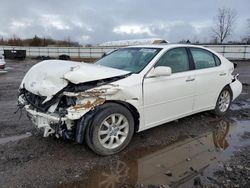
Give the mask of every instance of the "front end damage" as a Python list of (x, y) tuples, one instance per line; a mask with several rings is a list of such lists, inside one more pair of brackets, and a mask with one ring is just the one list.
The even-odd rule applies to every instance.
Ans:
[(102, 86), (97, 87), (83, 91), (74, 92), (65, 90), (55, 96), (49, 101), (45, 102), (45, 97), (41, 97), (37, 95), (33, 94), (24, 88), (20, 89), (20, 93), (19, 97), (18, 102), (19, 107), (24, 108), (27, 112), (28, 116), (36, 127), (43, 130), (43, 136), (47, 137), (51, 135), (55, 135), (57, 137), (61, 137), (74, 140), (76, 135), (77, 121), (81, 119), (85, 114), (95, 109), (95, 107), (102, 105), (106, 100), (112, 96), (116, 95), (120, 89), (118, 85), (111, 84), (107, 84)]
[[(81, 143), (83, 139), (75, 139), (82, 132), (83, 127), (79, 128), (79, 122), (84, 119), (84, 115), (89, 112), (94, 111), (96, 107), (100, 106), (108, 100), (119, 99), (121, 89), (119, 85), (113, 83), (117, 81), (128, 77), (131, 73), (118, 71), (106, 68), (99, 67), (92, 65), (87, 65), (83, 64), (79, 65), (73, 64), (74, 68), (68, 62), (60, 62), (42, 62), (28, 72), (24, 78), (19, 89), (18, 106), (20, 108), (24, 108), (27, 112), (28, 116), (36, 127), (43, 130), (43, 136), (47, 137), (54, 134), (57, 138), (61, 137), (72, 140), (76, 140)], [(42, 74), (39, 70), (46, 69), (47, 65), (49, 65), (58, 63), (57, 66), (62, 66), (59, 71), (50, 73), (48, 68)], [(89, 73), (83, 74), (90, 70), (95, 71), (96, 75), (91, 75), (83, 79), (87, 82), (77, 80), (77, 76), (81, 79)], [(106, 69), (106, 74), (108, 73), (110, 77), (104, 74), (101, 74), (103, 70), (101, 69)], [(90, 76), (92, 76), (92, 79), (87, 80)]]

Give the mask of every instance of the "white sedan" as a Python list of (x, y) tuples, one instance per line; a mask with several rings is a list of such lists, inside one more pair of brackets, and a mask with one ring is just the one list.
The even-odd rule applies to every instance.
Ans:
[(114, 154), (122, 150), (127, 146), (135, 132), (139, 132), (192, 114), (204, 111), (213, 110), (217, 115), (222, 116), (228, 111), (231, 103), (242, 92), (242, 84), (238, 81), (237, 76), (233, 76), (234, 64), (219, 54), (209, 49), (200, 46), (167, 44), (168, 45), (148, 45), (123, 48), (117, 50), (99, 60), (94, 64), (89, 64), (70, 61), (54, 60), (43, 61), (33, 66), (27, 73), (21, 83), (18, 102), (20, 108), (24, 107), (33, 123), (39, 128), (43, 129), (45, 137), (53, 135), (81, 143), (85, 140), (88, 146), (96, 153), (102, 155)]

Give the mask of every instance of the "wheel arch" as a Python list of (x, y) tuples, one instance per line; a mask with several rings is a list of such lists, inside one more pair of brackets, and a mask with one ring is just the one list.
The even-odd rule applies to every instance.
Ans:
[(93, 119), (97, 112), (103, 108), (108, 104), (114, 104), (114, 103), (122, 106), (126, 108), (130, 111), (132, 116), (134, 120), (135, 129), (134, 130), (136, 133), (139, 129), (139, 123), (140, 115), (137, 109), (131, 104), (127, 102), (118, 100), (107, 100), (106, 102), (101, 105), (97, 106), (82, 116), (77, 122), (76, 130), (75, 135), (75, 139), (77, 143), (83, 143), (84, 138), (86, 133), (86, 128), (91, 124)]
[(232, 90), (230, 86), (230, 83), (227, 84), (223, 87), (222, 87), (217, 96), (215, 100), (215, 105), (219, 97), (221, 92), (226, 88), (228, 88), (230, 92), (230, 93), (233, 100), (233, 94)]
[(231, 100), (233, 100), (233, 93), (232, 89), (230, 85), (230, 84), (229, 82), (226, 86), (225, 85), (221, 91), (226, 88), (228, 88), (230, 92), (231, 96)]
[(135, 131), (136, 133), (139, 129), (140, 119), (140, 115), (138, 111), (135, 106), (134, 106), (130, 103), (124, 101), (118, 100), (108, 100), (103, 104), (111, 103), (115, 103), (120, 105), (128, 109), (131, 113), (131, 114), (133, 117), (135, 125)]
[[(230, 86), (230, 84), (228, 84), (224, 86), (221, 90), (218, 96), (217, 97), (214, 109), (213, 108), (213, 113), (219, 116), (224, 116), (230, 107), (231, 103), (233, 100), (233, 94), (232, 90)], [(229, 91), (231, 100), (230, 99), (229, 105), (225, 111), (221, 111), (218, 106), (219, 100), (221, 94), (225, 89)]]

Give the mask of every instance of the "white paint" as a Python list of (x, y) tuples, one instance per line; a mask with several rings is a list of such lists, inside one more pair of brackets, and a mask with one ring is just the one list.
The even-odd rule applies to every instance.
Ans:
[(81, 63), (79, 66), (75, 67), (75, 69), (64, 74), (64, 78), (68, 80), (73, 83), (77, 84), (91, 81), (104, 79), (107, 78), (124, 75), (129, 73), (130, 72), (102, 66), (95, 64), (93, 64)]
[(122, 75), (129, 73), (129, 72), (111, 68), (107, 67), (104, 67), (94, 64), (81, 63), (72, 61), (54, 60), (46, 60), (48, 61), (43, 61), (35, 65), (28, 71), (23, 80), (20, 86), (20, 89), (24, 87), (31, 92), (37, 95), (41, 96), (45, 96), (50, 98), (62, 89), (67, 85), (69, 81), (76, 84), (81, 83), (112, 77)]

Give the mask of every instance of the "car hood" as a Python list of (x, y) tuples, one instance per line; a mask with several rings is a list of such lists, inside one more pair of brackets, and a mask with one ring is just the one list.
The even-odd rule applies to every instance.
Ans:
[(99, 80), (113, 77), (117, 76), (121, 76), (129, 73), (129, 72), (121, 70), (94, 64), (90, 64), (71, 61), (55, 60), (47, 60), (36, 64), (28, 71), (23, 80), (19, 88), (24, 88), (36, 95), (45, 96), (50, 98), (51, 97), (67, 86), (68, 82), (76, 84)]

